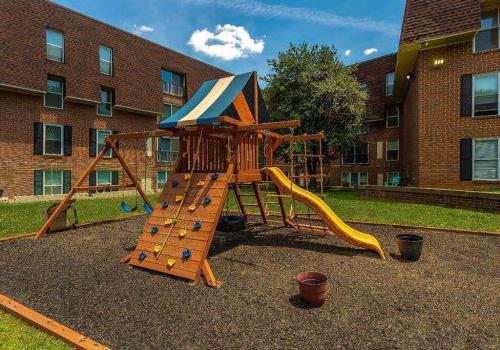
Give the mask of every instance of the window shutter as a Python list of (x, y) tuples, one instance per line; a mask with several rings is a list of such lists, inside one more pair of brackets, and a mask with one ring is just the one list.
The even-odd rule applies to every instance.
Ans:
[(67, 156), (71, 156), (72, 154), (72, 126), (70, 126), (64, 125), (64, 155)]
[(34, 153), (35, 155), (39, 155), (43, 154), (43, 123), (38, 122), (34, 122), (34, 144), (33, 142), (34, 149)]
[(472, 181), (472, 143), (472, 139), (461, 139), (460, 142), (460, 181)]
[[(112, 130), (112, 134), (117, 134), (120, 133), (116, 130)], [(119, 142), (116, 142), (115, 146), (118, 150), (119, 148)], [(114, 151), (112, 151), (112, 157), (115, 158), (116, 158), (116, 155)]]
[(35, 170), (34, 173), (34, 195), (43, 195), (43, 171), (41, 170)]
[(96, 141), (97, 136), (96, 133), (96, 129), (92, 128), (90, 128), (89, 131), (89, 156), (92, 157), (96, 157), (97, 139)]
[(63, 193), (68, 193), (71, 189), (71, 171), (69, 170), (64, 170), (63, 173)]
[[(96, 171), (92, 171), (89, 176), (89, 186), (96, 186), (97, 178), (97, 176)], [(94, 193), (97, 191), (93, 190), (90, 190), (89, 193)]]
[(118, 171), (112, 171), (111, 176), (111, 184), (114, 185), (118, 185), (119, 179), (119, 175)]
[(461, 75), (461, 91), (460, 114), (461, 117), (471, 117), (472, 115), (472, 75)]

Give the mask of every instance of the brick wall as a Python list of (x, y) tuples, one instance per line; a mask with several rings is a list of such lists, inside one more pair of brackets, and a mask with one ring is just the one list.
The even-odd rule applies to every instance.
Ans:
[[(72, 185), (93, 159), (89, 155), (89, 128), (127, 132), (154, 130), (164, 102), (182, 104), (186, 100), (162, 93), (160, 73), (162, 68), (186, 75), (188, 97), (192, 95), (203, 81), (229, 75), (228, 73), (211, 66), (44, 0), (31, 0), (23, 1), (5, 0), (0, 2), (0, 41), (2, 45), (0, 52), (0, 90), (0, 120), (0, 189), (8, 196), (29, 196), (34, 194), (34, 170), (72, 170)], [(153, 112), (145, 113), (114, 110), (112, 118), (97, 116), (95, 104), (81, 104), (65, 99), (64, 110), (43, 108), (43, 94), (33, 95), (5, 90), (7, 86), (45, 91), (48, 73), (64, 77), (66, 81), (65, 95), (98, 101), (101, 86), (114, 88), (116, 105)], [(73, 126), (72, 156), (55, 156), (33, 155), (34, 122), (50, 123)], [(155, 163), (156, 154), (149, 158), (146, 177), (144, 172), (145, 140), (121, 142), (120, 148), (133, 171), (141, 178), (145, 177), (155, 187), (157, 170), (168, 170), (170, 166)], [(64, 32), (65, 46), (65, 63), (57, 63), (46, 59), (45, 38), (47, 26)], [(113, 76), (100, 75), (98, 47), (101, 43), (113, 49)], [(106, 159), (100, 163), (98, 169), (120, 169), (117, 159)], [(135, 165), (136, 149), (140, 161), (136, 172)]]
[[(459, 44), (420, 52), (417, 62), (416, 75), (418, 82), (417, 92), (418, 100), (418, 119), (417, 123), (418, 133), (418, 163), (416, 173), (417, 185), (423, 187), (468, 188), (473, 187), (491, 187), (496, 183), (478, 181), (460, 181), (460, 138), (467, 138), (500, 137), (500, 117), (482, 118), (460, 117), (460, 79), (463, 74), (474, 74), (500, 71), (500, 50), (476, 54), (472, 52), (472, 42)], [(443, 58), (445, 63), (441, 68), (433, 68), (433, 61), (437, 58)]]

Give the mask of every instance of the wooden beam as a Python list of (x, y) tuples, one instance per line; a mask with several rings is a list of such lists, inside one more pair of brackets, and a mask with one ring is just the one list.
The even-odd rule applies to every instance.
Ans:
[(129, 188), (135, 188), (135, 184), (128, 184), (124, 185), (111, 185), (91, 186), (82, 186), (74, 187), (75, 192), (99, 191), (116, 190), (117, 190)]
[(320, 133), (316, 134), (311, 134), (297, 135), (291, 136), (293, 135), (282, 135), (281, 140), (283, 142), (291, 142), (312, 141), (319, 141), (324, 139), (324, 135), (323, 133)]
[(45, 332), (50, 334), (64, 341), (73, 347), (86, 350), (110, 350), (107, 347), (94, 341), (75, 331), (29, 308), (1, 294), (0, 295), (0, 309), (13, 315), (29, 323)]
[(286, 128), (295, 127), (299, 127), (301, 124), (300, 120), (290, 120), (286, 121), (272, 122), (267, 123), (255, 124), (238, 126), (237, 129), (238, 132), (248, 131), (269, 130)]
[(267, 224), (267, 218), (264, 207), (263, 205), (259, 187), (257, 186), (259, 186), (257, 182), (252, 182), (252, 187), (254, 191), (257, 202), (261, 215), (262, 219), (264, 224)]
[(207, 259), (204, 259), (201, 265), (201, 270), (204, 278), (207, 285), (218, 288), (222, 285), (222, 282), (217, 280), (209, 264)]
[(254, 86), (254, 111), (253, 113), (255, 122), (258, 124), (259, 122), (259, 107), (258, 102), (259, 104), (258, 97), (258, 90), (259, 88), (258, 83), (258, 79), (257, 72), (255, 71), (253, 72)]

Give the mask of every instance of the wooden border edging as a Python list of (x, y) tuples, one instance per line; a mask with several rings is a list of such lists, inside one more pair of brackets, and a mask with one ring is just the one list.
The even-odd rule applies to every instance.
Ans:
[(0, 309), (12, 315), (25, 321), (47, 333), (48, 333), (62, 340), (78, 349), (89, 350), (110, 350), (109, 348), (92, 340), (77, 332), (31, 309), (19, 303), (4, 295), (0, 294)]

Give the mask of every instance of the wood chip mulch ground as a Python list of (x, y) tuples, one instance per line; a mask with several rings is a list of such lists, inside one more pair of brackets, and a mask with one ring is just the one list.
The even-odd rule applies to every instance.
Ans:
[[(221, 289), (213, 289), (200, 284), (192, 286), (181, 280), (122, 264), (118, 261), (136, 241), (144, 223), (144, 217), (131, 220), (49, 235), (40, 240), (28, 239), (0, 242), (0, 292), (113, 349), (207, 349), (211, 348), (284, 349), (500, 349), (500, 236), (484, 236), (434, 232), (421, 232), (425, 239), (423, 258), (414, 264), (401, 261), (396, 251), (395, 234), (406, 232), (392, 228), (356, 225), (360, 229), (375, 235), (386, 252), (387, 260), (381, 260), (373, 253), (352, 248), (336, 237), (321, 238), (297, 233), (290, 229), (276, 229), (257, 225), (239, 233), (219, 235), (211, 252), (210, 262), (217, 277), (225, 282)], [(331, 294), (322, 308), (308, 308), (297, 295), (296, 273), (308, 270), (324, 272), (331, 281)]]

